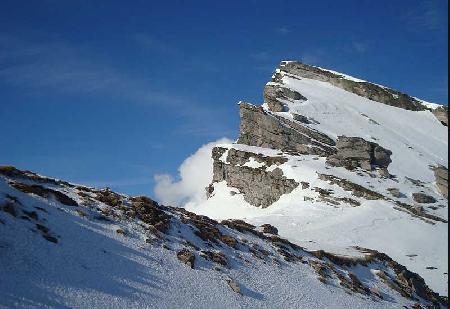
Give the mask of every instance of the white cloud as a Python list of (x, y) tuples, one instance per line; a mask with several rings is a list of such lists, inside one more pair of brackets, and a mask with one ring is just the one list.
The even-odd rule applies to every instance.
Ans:
[(211, 157), (212, 148), (218, 144), (233, 142), (225, 137), (214, 142), (209, 143), (201, 147), (192, 155), (185, 160), (179, 167), (179, 181), (175, 180), (171, 175), (165, 174), (154, 175), (156, 184), (154, 190), (157, 199), (163, 204), (177, 206), (182, 206), (189, 202), (198, 202), (205, 198), (206, 193), (205, 188), (212, 182), (212, 169), (213, 161)]

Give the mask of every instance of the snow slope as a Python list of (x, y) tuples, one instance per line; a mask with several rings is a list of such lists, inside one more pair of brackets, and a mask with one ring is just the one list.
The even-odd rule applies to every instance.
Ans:
[[(89, 188), (47, 178), (28, 172), (7, 169), (0, 178), (0, 307), (113, 308), (232, 308), (253, 307), (276, 308), (395, 308), (428, 303), (422, 298), (401, 297), (400, 291), (386, 285), (383, 280), (396, 277), (395, 264), (376, 258), (370, 263), (336, 264), (326, 258), (322, 258), (266, 233), (257, 232), (250, 227), (241, 230), (223, 225), (180, 209), (156, 206), (148, 199), (136, 199), (108, 191)], [(177, 252), (184, 248), (192, 251), (196, 258), (193, 269), (177, 260)], [(224, 254), (226, 261), (224, 265), (202, 257), (202, 250)], [(218, 228), (219, 234), (228, 236), (229, 246), (212, 238), (214, 227)], [(136, 217), (137, 205), (132, 202), (144, 200), (150, 206)], [(161, 217), (170, 218), (169, 225), (146, 224)], [(229, 285), (231, 280), (240, 290), (236, 293)], [(362, 291), (360, 284), (368, 287)], [(144, 217), (148, 210), (151, 216)], [(332, 274), (339, 274), (339, 280)]]
[[(392, 199), (409, 205), (418, 206), (412, 198), (412, 193), (423, 192), (437, 199), (437, 203), (423, 206), (427, 214), (438, 216), (443, 221), (448, 220), (448, 201), (439, 194), (431, 166), (442, 165), (448, 167), (448, 129), (440, 123), (430, 111), (411, 111), (379, 103), (346, 91), (325, 82), (285, 74), (282, 78), (283, 86), (298, 92), (308, 100), (298, 101), (284, 101), (288, 111), (275, 113), (269, 110), (267, 104), (262, 104), (266, 112), (281, 116), (295, 122), (292, 114), (296, 113), (308, 117), (311, 123), (303, 125), (324, 133), (335, 140), (341, 135), (363, 138), (376, 143), (392, 151), (392, 162), (389, 166), (389, 173), (395, 176), (388, 179), (377, 177), (376, 173), (352, 172), (340, 167), (330, 167), (325, 162), (325, 158), (305, 155), (293, 156), (280, 151), (237, 144), (225, 144), (220, 146), (271, 156), (282, 155), (289, 161), (280, 166), (287, 178), (309, 183), (310, 189), (297, 188), (292, 193), (284, 195), (275, 203), (266, 209), (260, 209), (247, 204), (236, 188), (228, 188), (225, 182), (214, 184), (214, 196), (201, 202), (187, 204), (186, 209), (220, 219), (241, 218), (255, 224), (270, 223), (278, 228), (282, 236), (307, 248), (322, 249), (338, 253), (353, 254), (351, 247), (357, 245), (385, 252), (413, 271), (419, 273), (433, 289), (444, 295), (448, 295), (448, 226), (446, 222), (423, 220), (406, 212), (397, 210), (395, 204), (390, 201), (357, 199), (362, 205), (356, 207), (343, 203), (334, 206), (320, 199), (319, 194), (311, 189), (315, 187), (333, 190), (335, 196), (342, 198), (354, 198), (351, 193), (322, 179), (319, 174), (332, 175), (358, 184)], [(399, 198), (392, 197), (387, 188), (398, 188), (401, 193)], [(254, 167), (254, 162), (250, 160), (245, 166)]]

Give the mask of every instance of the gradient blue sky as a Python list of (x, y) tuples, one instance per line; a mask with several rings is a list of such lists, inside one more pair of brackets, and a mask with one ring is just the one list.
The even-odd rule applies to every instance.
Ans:
[(447, 104), (448, 96), (448, 4), (447, 0), (346, 1), (113, 1), (0, 0), (0, 164), (9, 164), (71, 181), (99, 186), (107, 186), (126, 193), (153, 195), (153, 175), (161, 173), (175, 174), (180, 163), (203, 144), (222, 137), (237, 138), (239, 123), (237, 103), (240, 99), (260, 104), (263, 86), (281, 60), (295, 59), (336, 70), (395, 88), (427, 100)]

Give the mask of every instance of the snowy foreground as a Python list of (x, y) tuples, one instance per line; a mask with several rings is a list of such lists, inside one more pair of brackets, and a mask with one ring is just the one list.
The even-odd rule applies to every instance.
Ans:
[(356, 259), (319, 252), (309, 252), (274, 235), (277, 231), (269, 226), (256, 228), (239, 221), (229, 221), (222, 224), (177, 208), (159, 206), (148, 198), (134, 198), (108, 191), (80, 186), (3, 166), (0, 171), (0, 307), (150, 308), (230, 308), (251, 307), (274, 308), (399, 308), (416, 304), (444, 306), (444, 301), (425, 286), (422, 279), (380, 253), (353, 248), (366, 258)]

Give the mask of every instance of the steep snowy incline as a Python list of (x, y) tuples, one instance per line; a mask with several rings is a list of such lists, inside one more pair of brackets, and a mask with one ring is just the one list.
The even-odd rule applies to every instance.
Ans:
[(434, 176), (428, 165), (448, 165), (448, 130), (434, 116), (430, 111), (411, 111), (373, 101), (341, 89), (328, 83), (304, 78), (300, 80), (285, 76), (282, 82), (292, 89), (299, 92), (307, 98), (305, 102), (295, 103), (287, 102), (289, 112), (279, 114), (292, 119), (292, 112), (317, 120), (312, 124), (305, 124), (326, 134), (335, 139), (341, 135), (362, 137), (367, 140), (371, 140), (392, 151), (392, 162), (389, 169), (393, 175), (406, 176), (428, 182), (434, 180)]
[(426, 286), (421, 278), (381, 253), (360, 248), (352, 248), (363, 257), (355, 258), (335, 255), (321, 251), (308, 251), (277, 236), (277, 230), (268, 224), (256, 227), (241, 221), (228, 220), (221, 223), (180, 209), (158, 205), (149, 198), (120, 195), (107, 189), (99, 190), (45, 177), (26, 171), (20, 171), (11, 167), (0, 167), (0, 307), (140, 308), (145, 307), (170, 308), (231, 308), (254, 307), (285, 308), (299, 307), (348, 308), (396, 308), (418, 304), (445, 307), (447, 299), (439, 297)]

